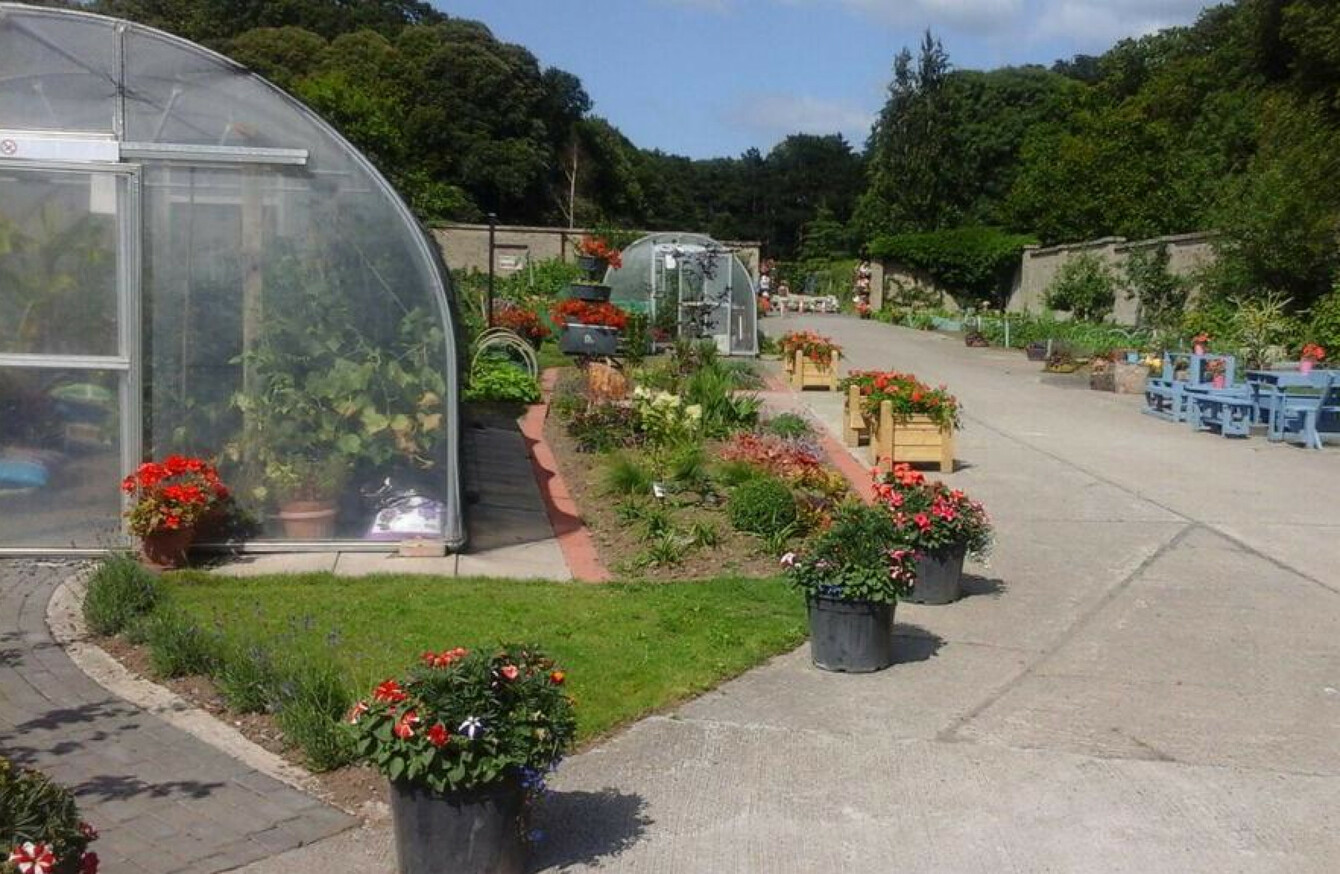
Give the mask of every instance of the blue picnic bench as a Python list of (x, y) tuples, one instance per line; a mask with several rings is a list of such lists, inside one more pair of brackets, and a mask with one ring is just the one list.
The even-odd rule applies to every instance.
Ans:
[(1308, 448), (1322, 449), (1324, 434), (1340, 434), (1340, 370), (1316, 370), (1309, 372), (1273, 371), (1248, 371), (1244, 376), (1252, 390), (1259, 417), (1267, 426), (1267, 438), (1273, 441), (1299, 441)]
[[(1202, 386), (1209, 387), (1212, 381), (1209, 377), (1209, 362), (1222, 361), (1226, 384), (1232, 385), (1235, 379), (1236, 361), (1234, 356), (1229, 355), (1164, 352), (1161, 376), (1146, 379), (1144, 413), (1176, 422), (1186, 422), (1190, 415), (1188, 388)], [(1178, 379), (1178, 372), (1186, 370), (1186, 378)]]

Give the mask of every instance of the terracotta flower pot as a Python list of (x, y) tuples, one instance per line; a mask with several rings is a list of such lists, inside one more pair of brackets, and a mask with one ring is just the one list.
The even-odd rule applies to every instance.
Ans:
[(337, 512), (336, 502), (332, 500), (324, 501), (292, 501), (281, 504), (276, 517), (282, 522), (285, 538), (295, 540), (327, 540), (333, 537)]
[(141, 538), (141, 557), (144, 564), (157, 569), (173, 569), (185, 566), (188, 560), (187, 552), (195, 536), (195, 531), (192, 527), (181, 529), (167, 529), (148, 534)]

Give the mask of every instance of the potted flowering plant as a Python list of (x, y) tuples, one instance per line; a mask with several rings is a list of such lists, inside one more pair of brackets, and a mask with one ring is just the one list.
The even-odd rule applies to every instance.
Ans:
[(1192, 338), (1192, 345), (1193, 353), (1197, 355), (1205, 355), (1209, 343), (1212, 338), (1207, 332), (1201, 332)]
[[(959, 402), (943, 385), (933, 388), (920, 381), (915, 375), (891, 371), (854, 371), (840, 385), (847, 392), (848, 420), (847, 431), (852, 434), (857, 433), (854, 423), (858, 410), (870, 435), (871, 459), (876, 464), (892, 465), (901, 462), (938, 462), (944, 471), (952, 471), (954, 460), (954, 433), (961, 425)], [(849, 446), (855, 444), (849, 435)]]
[(537, 313), (523, 306), (507, 303), (498, 308), (494, 317), (495, 326), (511, 330), (531, 344), (537, 350), (544, 339), (550, 332), (540, 319)]
[(559, 341), (561, 352), (574, 355), (613, 355), (617, 350), (618, 334), (627, 324), (627, 313), (610, 303), (593, 303), (573, 298), (569, 298), (558, 303), (551, 311), (552, 320), (562, 327)]
[(798, 390), (813, 386), (835, 390), (837, 385), (837, 369), (842, 349), (830, 338), (811, 331), (787, 332), (780, 338), (779, 345), (794, 385)]
[(526, 863), (524, 820), (527, 805), (543, 788), (544, 776), (555, 768), (574, 738), (575, 724), (572, 701), (565, 692), (565, 672), (535, 647), (505, 646), (491, 652), (458, 649), (426, 653), (404, 679), (386, 679), (352, 709), (348, 717), (358, 754), (388, 777), (400, 874), (433, 874), (442, 870), (463, 874), (520, 874)]
[(835, 509), (830, 526), (814, 538), (802, 554), (788, 553), (781, 558), (789, 582), (807, 598), (812, 661), (820, 669), (839, 672), (875, 672), (893, 663), (893, 618), (897, 600), (909, 593), (915, 581), (916, 566), (913, 551), (900, 544), (892, 516), (882, 508), (851, 500)]
[(1226, 372), (1224, 360), (1215, 358), (1205, 362), (1204, 374), (1209, 377), (1212, 387), (1217, 389), (1224, 388), (1226, 384)]
[(171, 454), (162, 463), (146, 462), (120, 483), (123, 493), (133, 497), (126, 515), (130, 532), (141, 538), (142, 554), (146, 562), (155, 567), (179, 567), (185, 563), (187, 550), (194, 539), (198, 525), (229, 498), (229, 491), (220, 480), (215, 466), (198, 458)]
[(1326, 352), (1324, 348), (1318, 344), (1314, 343), (1309, 343), (1304, 345), (1301, 352), (1299, 368), (1300, 372), (1305, 373), (1310, 373), (1316, 364), (1326, 359)]
[(609, 300), (611, 288), (601, 282), (608, 266), (617, 269), (621, 267), (621, 259), (620, 250), (612, 245), (603, 235), (585, 235), (575, 244), (578, 266), (586, 273), (586, 278), (570, 283), (570, 295), (580, 300), (596, 302), (605, 302)]
[(338, 497), (349, 474), (349, 464), (346, 458), (337, 454), (316, 458), (300, 454), (273, 457), (265, 466), (266, 485), (253, 490), (253, 496), (262, 501), (273, 498), (277, 510), (274, 517), (280, 522), (285, 538), (295, 540), (331, 539), (335, 531), (338, 512)]
[(941, 481), (930, 481), (906, 464), (899, 464), (886, 476), (875, 475), (875, 491), (878, 499), (892, 517), (899, 541), (917, 554), (917, 579), (907, 600), (925, 604), (946, 604), (958, 600), (961, 594), (961, 577), (965, 557), (970, 556), (980, 560), (988, 554), (993, 542), (992, 524), (982, 505), (972, 500), (961, 490), (951, 489)]
[(17, 768), (7, 759), (0, 755), (0, 872), (23, 874), (98, 874), (99, 856), (86, 848), (99, 837), (97, 829), (81, 819), (75, 799), (70, 791), (38, 771)]
[(859, 318), (865, 320), (870, 319), (872, 314), (872, 308), (869, 302), (863, 299), (858, 299), (855, 304), (855, 310)]

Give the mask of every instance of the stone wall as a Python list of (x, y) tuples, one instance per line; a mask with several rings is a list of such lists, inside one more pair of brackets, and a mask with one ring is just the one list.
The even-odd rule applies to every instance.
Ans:
[[(512, 226), (498, 225), (495, 229), (495, 271), (502, 276), (524, 269), (528, 263), (555, 259), (574, 260), (573, 245), (589, 230), (531, 226)], [(485, 224), (447, 224), (433, 228), (432, 233), (450, 269), (488, 271), (489, 226)], [(733, 250), (755, 276), (761, 247), (755, 242), (721, 242)]]
[[(1027, 247), (1023, 254), (1013, 293), (1008, 304), (1009, 311), (1038, 313), (1045, 311), (1045, 297), (1047, 289), (1064, 263), (1082, 253), (1094, 254), (1106, 261), (1118, 273), (1130, 253), (1167, 245), (1170, 258), (1170, 271), (1186, 277), (1213, 260), (1212, 233), (1196, 233), (1160, 237), (1131, 242), (1121, 237), (1108, 237), (1081, 243), (1043, 247)], [(1138, 313), (1137, 301), (1126, 297), (1124, 292), (1118, 290), (1112, 320), (1120, 324), (1135, 324)]]

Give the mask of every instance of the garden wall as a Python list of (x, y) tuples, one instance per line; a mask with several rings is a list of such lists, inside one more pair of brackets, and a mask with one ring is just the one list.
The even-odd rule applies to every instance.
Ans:
[[(1122, 237), (1108, 237), (1080, 243), (1044, 247), (1027, 247), (1024, 252), (1014, 290), (1007, 307), (1009, 311), (1038, 313), (1045, 311), (1045, 293), (1060, 267), (1071, 258), (1082, 253), (1094, 254), (1105, 260), (1114, 270), (1120, 270), (1129, 252), (1167, 245), (1170, 258), (1169, 268), (1174, 274), (1186, 276), (1213, 260), (1213, 232), (1196, 233), (1166, 236), (1131, 242)], [(1137, 302), (1119, 290), (1112, 320), (1119, 324), (1136, 324)]]
[[(497, 225), (495, 229), (495, 271), (503, 275), (524, 269), (527, 263), (560, 258), (568, 262), (574, 259), (573, 246), (589, 230), (550, 227)], [(477, 270), (486, 273), (488, 266), (489, 226), (485, 224), (446, 224), (433, 228), (433, 235), (449, 267), (454, 270)], [(738, 242), (722, 241), (724, 245), (734, 249), (751, 273), (756, 275), (761, 245), (755, 242)]]

